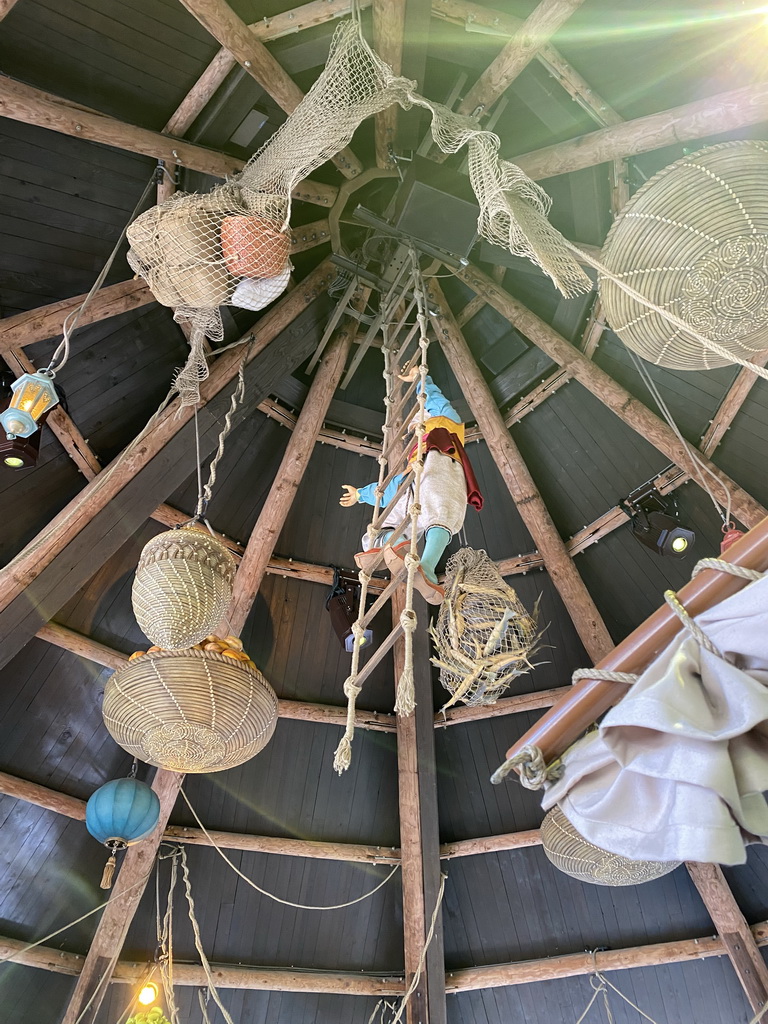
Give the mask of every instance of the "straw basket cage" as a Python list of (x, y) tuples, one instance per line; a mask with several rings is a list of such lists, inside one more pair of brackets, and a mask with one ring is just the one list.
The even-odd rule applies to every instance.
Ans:
[(680, 862), (635, 861), (620, 855), (611, 853), (589, 842), (575, 828), (559, 807), (555, 805), (547, 814), (541, 825), (541, 838), (544, 851), (549, 860), (561, 871), (578, 880), (594, 884), (615, 886), (634, 885), (654, 880), (673, 871)]
[[(688, 322), (694, 329), (745, 360), (768, 348), (768, 142), (750, 140), (724, 143), (697, 151), (660, 171), (638, 190), (615, 220), (601, 253), (605, 266), (654, 303)], [(728, 365), (729, 360), (703, 347), (702, 342), (685, 335), (657, 313), (633, 299), (603, 275), (598, 284), (607, 322), (625, 344), (649, 361), (669, 368), (693, 370)]]
[(122, 667), (110, 677), (104, 691), (103, 716), (107, 729), (118, 744), (131, 754), (152, 765), (176, 772), (199, 773), (221, 771), (243, 763), (259, 753), (271, 739), (277, 721), (278, 703), (274, 691), (258, 670), (214, 652), (189, 650), (163, 652), (145, 656)]
[(231, 601), (235, 562), (227, 548), (217, 539), (201, 529), (185, 527), (160, 533), (143, 548), (136, 572), (132, 592), (133, 609), (140, 628), (153, 643), (165, 649), (183, 649), (191, 647), (213, 632), (224, 617)]

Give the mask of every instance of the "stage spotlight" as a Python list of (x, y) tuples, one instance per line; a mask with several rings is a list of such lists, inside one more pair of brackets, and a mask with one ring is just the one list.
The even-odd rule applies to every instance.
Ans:
[(677, 517), (677, 506), (673, 499), (666, 502), (653, 485), (643, 485), (627, 497), (621, 504), (631, 517), (633, 534), (638, 541), (660, 556), (679, 558), (684, 557), (688, 554), (695, 540), (694, 531), (682, 525)]
[[(347, 652), (351, 653), (353, 649), (354, 639), (352, 627), (358, 616), (358, 609), (360, 594), (360, 584), (356, 574), (350, 571), (335, 569), (333, 588), (326, 602), (326, 607), (330, 613), (332, 626), (337, 636)], [(373, 635), (372, 630), (366, 629), (362, 638), (362, 646), (372, 643)]]

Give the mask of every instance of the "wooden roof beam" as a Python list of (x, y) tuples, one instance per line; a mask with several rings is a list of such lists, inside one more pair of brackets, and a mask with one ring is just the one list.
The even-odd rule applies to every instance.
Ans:
[(230, 631), (238, 635), (242, 631), (266, 571), (268, 564), (313, 451), (316, 440), (331, 401), (341, 379), (355, 330), (354, 321), (349, 320), (336, 333), (325, 352), (316, 372), (268, 496), (251, 534), (235, 577), (232, 601), (227, 617)]
[(566, 141), (513, 157), (513, 162), (532, 178), (538, 180), (665, 147), (756, 124), (768, 119), (768, 82), (760, 82), (676, 107), (662, 112), (630, 120)]
[[(229, 51), (266, 93), (271, 96), (286, 114), (290, 115), (305, 97), (303, 93), (262, 42), (257, 39), (247, 26), (224, 0), (179, 0), (183, 5), (218, 42)], [(331, 159), (346, 178), (354, 178), (362, 172), (363, 166), (350, 149), (346, 148)]]
[[(527, 338), (557, 363), (629, 426), (687, 473), (693, 474), (693, 464), (687, 448), (683, 446), (671, 428), (550, 326), (497, 285), (493, 280), (477, 268), (471, 266), (454, 272), (460, 279), (489, 303)], [(733, 514), (748, 528), (757, 525), (768, 513), (756, 500), (701, 454), (700, 457), (721, 484), (721, 499), (726, 503), (725, 488), (730, 492)]]
[[(431, 672), (430, 667), (430, 640), (426, 629), (420, 628), (413, 635), (413, 666), (416, 700), (416, 709), (410, 716), (397, 715), (397, 745), (399, 813), (405, 977), (406, 986), (410, 986), (421, 963), (427, 935), (438, 897), (441, 879)], [(444, 953), (442, 915), (440, 910), (432, 940), (424, 958), (420, 979), (406, 1007), (406, 1024), (446, 1024)], [(394, 592), (391, 603), (393, 628), (398, 624), (405, 605), (405, 586), (401, 584)], [(393, 648), (395, 685), (404, 668), (405, 644), (401, 637)], [(422, 624), (428, 617), (427, 605), (421, 597), (414, 596), (414, 608)]]
[[(393, 70), (396, 75), (402, 74), (402, 60), (407, 0), (373, 0), (372, 7), (373, 31), (373, 47), (378, 54)], [(388, 168), (393, 165), (391, 153), (395, 145), (399, 107), (396, 103), (375, 114), (375, 150), (377, 167)]]
[(503, 420), (502, 416), (436, 281), (432, 278), (428, 283), (430, 306), (439, 312), (431, 318), (435, 334), (477, 422), (483, 432), (484, 438), (521, 517), (542, 556), (544, 563), (589, 656), (596, 662), (606, 655), (615, 645), (553, 522), (529, 471)]
[[(710, 457), (725, 435), (758, 379), (758, 375), (744, 366), (738, 373), (735, 380), (727, 392), (703, 435), (699, 446), (701, 451)], [(756, 365), (765, 366), (768, 359), (752, 359)]]
[(487, 112), (531, 61), (537, 53), (582, 4), (585, 0), (542, 0), (503, 48), (501, 52), (483, 73), (461, 102), (458, 113), (477, 116)]
[(761, 1011), (768, 1001), (768, 967), (763, 959), (754, 936), (735, 899), (719, 864), (686, 862), (686, 867), (711, 917), (753, 1011)]

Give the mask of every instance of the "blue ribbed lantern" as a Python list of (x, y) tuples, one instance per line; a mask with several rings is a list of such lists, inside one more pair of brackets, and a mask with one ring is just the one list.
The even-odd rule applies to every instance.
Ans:
[(102, 888), (110, 888), (116, 860), (115, 852), (142, 840), (154, 830), (159, 820), (160, 806), (158, 797), (149, 786), (130, 777), (110, 781), (93, 793), (86, 804), (86, 826), (89, 832), (112, 851), (102, 878)]

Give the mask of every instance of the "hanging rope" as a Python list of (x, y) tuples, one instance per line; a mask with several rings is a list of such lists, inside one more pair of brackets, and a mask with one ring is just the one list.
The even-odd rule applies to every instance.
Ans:
[(410, 999), (418, 986), (426, 960), (427, 953), (434, 936), (437, 920), (444, 894), (447, 876), (442, 872), (440, 885), (425, 942), (411, 983), (403, 998), (399, 1009), (390, 1024), (398, 1024), (401, 1020)]
[[(609, 1024), (615, 1024), (614, 1018), (609, 999), (609, 988), (650, 1024), (658, 1024), (655, 1020), (642, 1010), (607, 978), (603, 973), (596, 969), (590, 977), (590, 985), (594, 991), (585, 1009), (576, 1022), (576, 1024), (582, 1024), (598, 997), (602, 996), (606, 1016)], [(591, 950), (593, 961), (596, 965), (596, 952)], [(756, 1021), (750, 1023), (756, 1024)]]
[(260, 887), (247, 876), (231, 861), (206, 829), (190, 802), (183, 787), (180, 791), (195, 820), (210, 844), (235, 873), (259, 893), (278, 903), (298, 909), (322, 911), (344, 909), (362, 902), (372, 896), (384, 886), (394, 875), (399, 868), (399, 864), (395, 865), (388, 875), (374, 888), (356, 899), (338, 905), (326, 906), (308, 905), (300, 904), (281, 898)]

